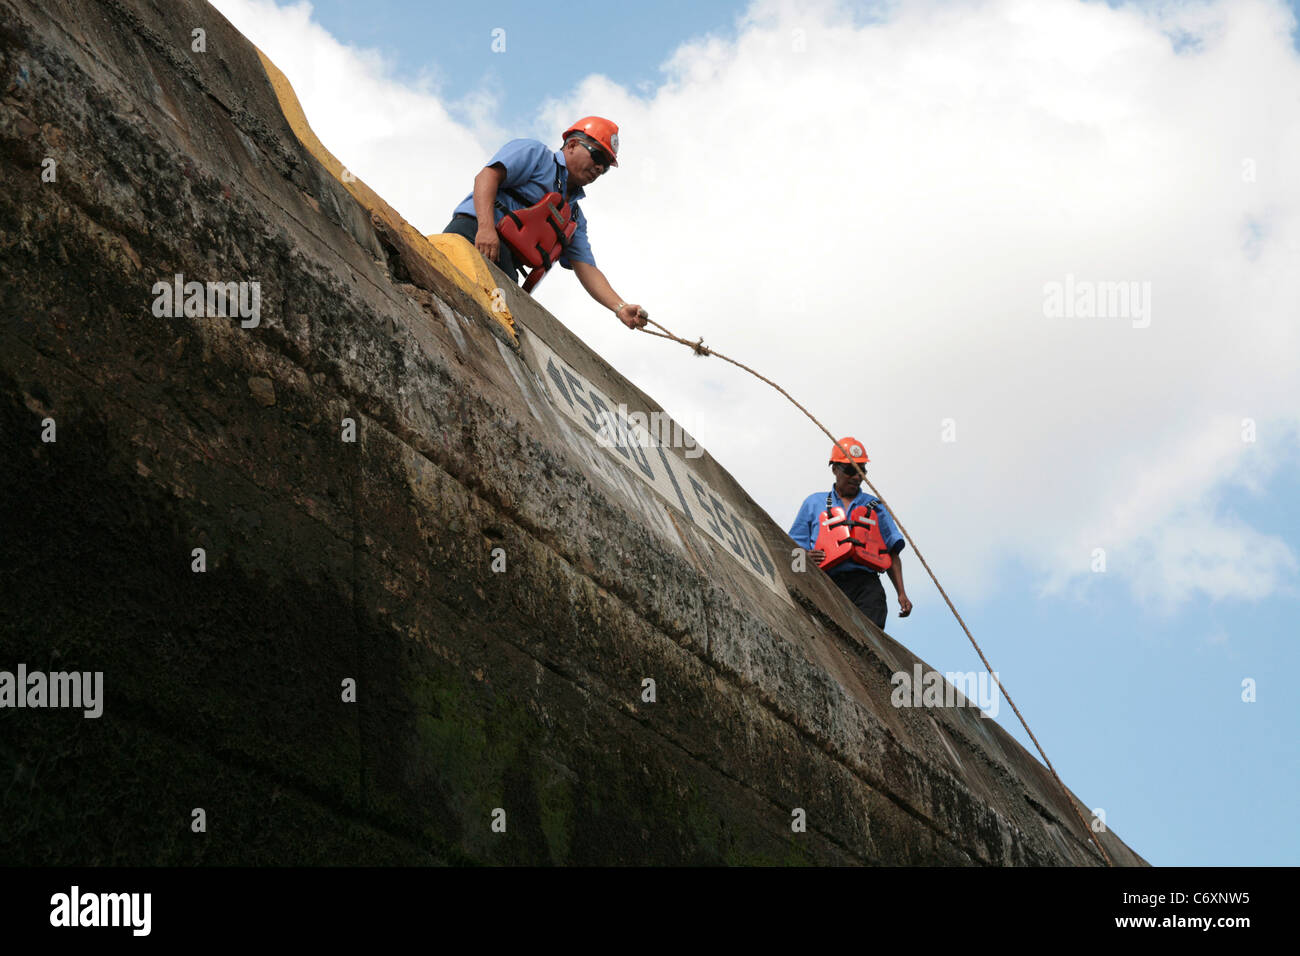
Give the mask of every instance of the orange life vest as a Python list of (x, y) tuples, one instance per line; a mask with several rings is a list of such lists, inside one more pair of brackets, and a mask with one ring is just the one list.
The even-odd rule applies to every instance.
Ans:
[(526, 266), (523, 289), (530, 292), (541, 280), (569, 243), (577, 229), (576, 213), (558, 191), (548, 193), (537, 203), (528, 207), (506, 212), (497, 227), (501, 239), (509, 245), (521, 267)]
[(827, 495), (827, 509), (820, 517), (820, 530), (813, 550), (825, 551), (825, 557), (818, 567), (829, 570), (849, 560), (879, 571), (888, 570), (892, 565), (892, 560), (879, 529), (878, 514), (874, 503), (853, 508), (847, 520), (844, 514), (844, 508), (833, 505), (832, 492)]

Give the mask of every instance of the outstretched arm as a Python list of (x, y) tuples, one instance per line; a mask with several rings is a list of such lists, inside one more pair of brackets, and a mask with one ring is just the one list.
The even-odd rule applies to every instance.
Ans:
[(605, 307), (615, 312), (619, 319), (630, 329), (644, 327), (648, 316), (637, 303), (625, 303), (621, 309), (617, 307), (624, 301), (613, 289), (601, 270), (592, 264), (580, 262), (572, 262), (573, 269), (582, 285), (592, 298)]

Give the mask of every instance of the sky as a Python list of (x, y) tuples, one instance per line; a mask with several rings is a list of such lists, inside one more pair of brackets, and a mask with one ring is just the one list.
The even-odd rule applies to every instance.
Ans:
[[(422, 232), (440, 231), (484, 163), (507, 138), (553, 141), (574, 118), (598, 113), (620, 124), (620, 165), (588, 188), (584, 209), (597, 262), (620, 295), (681, 336), (704, 342), (776, 379), (836, 433), (860, 437), (872, 458), (868, 474), (917, 542), (1067, 784), (1135, 850), (1155, 865), (1299, 865), (1300, 591), (1300, 58), (1295, 1), (1120, 3), (1043, 0), (571, 4), (212, 0), (289, 77), (321, 142)], [(806, 495), (829, 487), (828, 441), (777, 393), (731, 366), (624, 328), (563, 272), (539, 286), (537, 300), (680, 421), (784, 529)], [(900, 621), (891, 586), (888, 632), (939, 671), (978, 671), (978, 659), (909, 548), (902, 559), (913, 615)], [(1007, 706), (997, 720), (1031, 747)]]

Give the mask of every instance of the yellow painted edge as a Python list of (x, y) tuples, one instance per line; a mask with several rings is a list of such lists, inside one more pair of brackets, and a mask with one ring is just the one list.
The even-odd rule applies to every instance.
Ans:
[(499, 320), (514, 334), (513, 320), (505, 301), (505, 297), (484, 258), (468, 240), (459, 235), (447, 233), (427, 235), (426, 240), (452, 264), (458, 272), (471, 280), (475, 284), (474, 296), (481, 302), (486, 295), (487, 309), (495, 316), (505, 316)]
[(287, 78), (261, 50), (255, 47), (264, 70), (290, 128), (303, 146), (365, 209), (378, 216), (435, 270), (446, 276), (483, 307), (486, 313), (496, 319), (517, 344), (517, 339), (513, 318), (503, 297), (496, 294), (497, 285), (480, 254), (462, 237), (448, 234), (422, 235), (377, 194), (353, 174), (322, 144), (309, 125), (296, 94)]

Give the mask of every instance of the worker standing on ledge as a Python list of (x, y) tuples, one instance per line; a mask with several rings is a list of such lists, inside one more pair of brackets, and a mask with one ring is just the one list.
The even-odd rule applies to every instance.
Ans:
[(561, 150), (555, 151), (537, 140), (518, 139), (507, 142), (475, 177), (472, 193), (459, 205), (444, 232), (460, 235), (514, 279), (526, 267), (524, 290), (531, 291), (555, 261), (572, 270), (591, 297), (614, 312), (627, 328), (643, 328), (649, 314), (636, 303), (624, 303), (595, 263), (587, 236), (587, 220), (577, 205), (587, 187), (612, 166), (617, 166), (618, 126), (611, 121), (594, 115), (579, 120), (563, 133)]
[(830, 493), (815, 492), (804, 501), (788, 534), (874, 624), (883, 629), (888, 611), (886, 596), (879, 579), (882, 570), (888, 574), (898, 596), (900, 617), (908, 617), (913, 607), (905, 592), (900, 553), (906, 544), (890, 515), (876, 504), (880, 499), (861, 491), (862, 476), (851, 462), (863, 466), (870, 461), (862, 445), (854, 437), (845, 437), (832, 449), (830, 463), (836, 481)]

